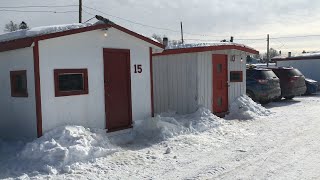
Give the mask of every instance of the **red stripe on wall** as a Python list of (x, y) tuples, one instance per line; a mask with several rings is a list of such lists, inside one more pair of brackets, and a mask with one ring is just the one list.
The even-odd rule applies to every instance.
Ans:
[(39, 42), (35, 40), (35, 44), (33, 48), (34, 62), (34, 69), (35, 87), (35, 91), (36, 109), (37, 127), (37, 136), (40, 137), (41, 137), (43, 133), (42, 130), (42, 114), (41, 101), (41, 97), (40, 78), (40, 74), (39, 55)]
[(152, 53), (152, 49), (150, 46), (149, 50), (150, 64), (150, 75), (151, 91), (151, 116), (154, 117), (154, 100), (153, 85), (153, 66)]

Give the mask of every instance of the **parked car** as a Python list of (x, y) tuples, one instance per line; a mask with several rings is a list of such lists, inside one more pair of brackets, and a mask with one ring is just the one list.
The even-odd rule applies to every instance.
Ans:
[(246, 91), (247, 95), (255, 101), (256, 101), (262, 104), (266, 104), (270, 102), (274, 99), (279, 98), (281, 95), (280, 80), (272, 70), (263, 68), (249, 67), (246, 71), (246, 87), (247, 87)]
[(281, 91), (281, 96), (275, 100), (281, 100), (282, 96), (283, 97), (286, 99), (292, 99), (296, 96), (297, 96), (301, 95), (305, 93), (307, 89), (304, 76), (299, 70), (292, 67), (280, 67), (276, 68), (271, 68), (275, 74), (279, 77), (280, 81)]
[(307, 89), (305, 94), (308, 95), (316, 93), (318, 90), (319, 86), (317, 81), (307, 78), (305, 78), (305, 81)]

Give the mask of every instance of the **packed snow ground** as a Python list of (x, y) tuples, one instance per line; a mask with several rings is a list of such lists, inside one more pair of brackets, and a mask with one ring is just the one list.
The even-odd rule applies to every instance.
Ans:
[[(136, 127), (130, 136), (121, 138), (124, 142), (120, 142), (118, 137), (106, 137), (105, 133), (101, 131), (72, 126), (59, 128), (49, 133), (43, 137), (25, 146), (23, 142), (7, 143), (0, 140), (0, 179), (7, 179), (146, 179), (280, 179), (320, 179), (320, 173), (320, 142), (318, 138), (320, 134), (320, 95), (295, 98), (290, 101), (283, 101), (267, 105), (266, 109), (249, 101), (246, 97), (242, 97), (231, 106), (237, 110), (229, 115), (229, 119), (238, 114), (241, 119), (252, 119), (246, 121), (234, 119), (228, 120), (221, 119), (211, 114), (208, 110), (201, 108), (194, 114), (180, 116), (170, 113), (164, 114), (148, 121), (137, 122)], [(244, 101), (249, 107), (243, 108)]]

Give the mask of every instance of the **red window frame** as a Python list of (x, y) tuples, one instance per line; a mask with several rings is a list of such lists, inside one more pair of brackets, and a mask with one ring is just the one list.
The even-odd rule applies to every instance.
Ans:
[[(11, 92), (11, 97), (28, 97), (28, 93), (27, 78), (27, 71), (25, 70), (20, 70), (16, 71), (10, 71), (10, 76)], [(16, 88), (15, 80), (17, 76), (22, 76), (20, 75), (25, 76), (25, 81), (24, 83), (26, 84), (26, 88), (24, 92), (18, 92)]]
[[(243, 82), (243, 71), (230, 71), (230, 82)], [(231, 74), (233, 73), (241, 75), (240, 76), (240, 80), (232, 80), (231, 78)]]
[[(88, 73), (87, 69), (55, 69), (54, 71), (54, 75), (55, 93), (55, 97), (67, 96), (82, 95), (87, 94), (89, 93), (88, 86)], [(64, 75), (67, 74), (82, 74), (83, 76), (83, 90), (65, 91), (60, 91), (59, 88), (59, 75)]]

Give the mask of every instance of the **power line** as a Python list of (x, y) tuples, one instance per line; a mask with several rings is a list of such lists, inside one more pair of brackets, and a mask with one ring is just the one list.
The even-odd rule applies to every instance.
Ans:
[(33, 13), (74, 13), (79, 11), (50, 11), (34, 10), (29, 10), (31, 11), (25, 10), (12, 10), (4, 9), (0, 9), (0, 11), (5, 12), (23, 12), (30, 13), (28, 12)]
[[(97, 9), (87, 6), (84, 5), (82, 6), (88, 9), (93, 10), (97, 12), (101, 13), (105, 15), (119, 19), (125, 21), (138, 25), (151, 28), (174, 32), (176, 33), (180, 33), (180, 31), (179, 30), (175, 30), (166, 28), (159, 27), (148, 25), (138, 22), (127, 19), (121, 17), (106, 13)], [(183, 33), (185, 34), (197, 36), (210, 37), (225, 37), (223, 36), (213, 36), (209, 35), (197, 34), (186, 32)]]
[(79, 5), (63, 5), (57, 6), (59, 5), (55, 6), (46, 6), (42, 5), (44, 6), (14, 6), (0, 7), (0, 8), (9, 9), (13, 9), (28, 8), (58, 8), (71, 7), (75, 7)]

